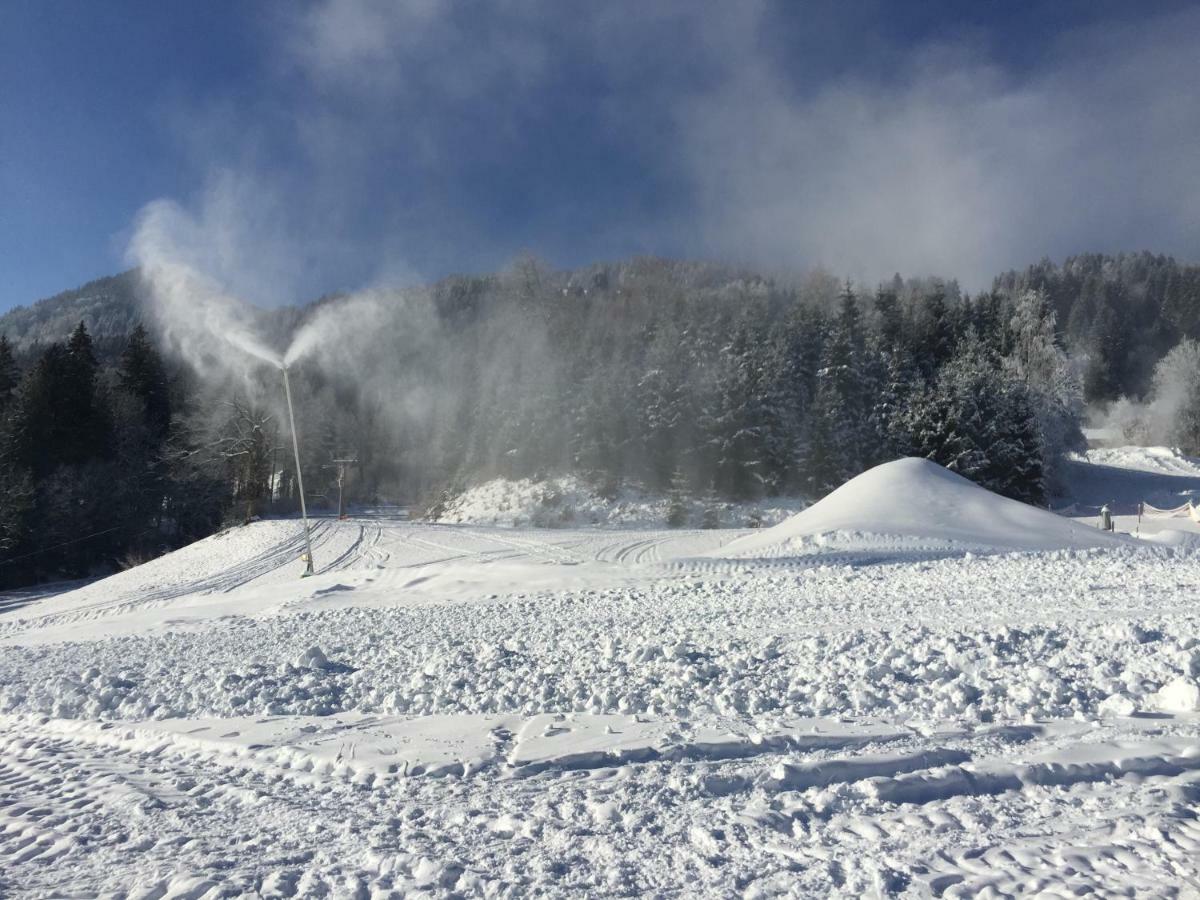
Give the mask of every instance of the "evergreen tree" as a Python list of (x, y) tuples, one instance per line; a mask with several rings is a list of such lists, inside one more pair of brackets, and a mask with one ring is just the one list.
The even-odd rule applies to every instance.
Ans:
[(714, 387), (701, 427), (712, 453), (713, 477), (716, 488), (724, 495), (739, 498), (747, 498), (755, 492), (763, 476), (763, 439), (765, 431), (764, 397), (761, 382), (761, 363), (758, 344), (751, 336), (748, 325), (743, 321), (737, 326), (731, 339), (720, 350)]
[(0, 418), (6, 413), (9, 407), (20, 380), (20, 373), (13, 355), (11, 344), (5, 334), (0, 334)]
[(877, 321), (877, 330), (880, 348), (886, 352), (896, 352), (901, 349), (903, 326), (903, 318), (896, 291), (885, 290), (881, 285), (875, 296), (875, 309)]
[(91, 449), (79, 444), (76, 424), (71, 421), (65, 397), (75, 385), (70, 369), (66, 349), (62, 344), (51, 344), (43, 353), (23, 381), (13, 402), (11, 429), (15, 465), (29, 469), (34, 479), (41, 479), (61, 465), (82, 461), (81, 456)]
[(955, 354), (955, 331), (952, 311), (947, 307), (944, 291), (938, 290), (924, 298), (923, 313), (913, 354), (914, 360), (927, 379), (931, 379), (941, 367)]
[(911, 442), (906, 415), (908, 409), (915, 395), (919, 393), (921, 386), (919, 373), (908, 354), (901, 348), (887, 355), (885, 372), (871, 411), (871, 423), (874, 434), (874, 443), (878, 449), (877, 462), (883, 462), (910, 455)]
[[(15, 551), (22, 546), (31, 526), (29, 518), (33, 508), (34, 487), (30, 471), (15, 458), (13, 442), (6, 430), (0, 428), (0, 560), (16, 555)], [(12, 567), (0, 567), (0, 585), (13, 586), (23, 581), (23, 570)]]
[(82, 320), (73, 332), (67, 344), (66, 365), (66, 385), (59, 401), (64, 409), (64, 424), (76, 451), (69, 455), (77, 462), (109, 458), (112, 450), (112, 421), (106, 398), (100, 393), (97, 379), (99, 368), (92, 339)]
[(694, 464), (691, 433), (695, 423), (696, 409), (688, 390), (695, 373), (694, 358), (690, 344), (680, 336), (662, 330), (655, 337), (647, 352), (644, 368), (634, 390), (638, 410), (637, 423), (644, 475), (648, 484), (659, 491), (671, 484), (675, 470)]
[(1190, 454), (1200, 454), (1200, 342), (1186, 338), (1174, 347), (1155, 368), (1149, 413), (1156, 431), (1163, 434), (1171, 444)]
[(704, 493), (702, 500), (703, 504), (702, 529), (715, 529), (720, 527), (720, 501), (715, 486), (711, 485)]
[(914, 455), (926, 457), (1000, 494), (1030, 503), (1045, 504), (1044, 450), (1036, 416), (1036, 404), (1024, 384), (999, 370), (978, 341), (966, 344), (957, 356), (942, 368), (935, 384), (919, 393), (907, 412), (905, 425)]
[(799, 484), (799, 469), (803, 457), (802, 426), (810, 404), (809, 387), (815, 367), (808, 362), (805, 343), (808, 336), (802, 332), (797, 333), (782, 325), (777, 324), (764, 344), (760, 393), (760, 404), (762, 419), (760, 440), (761, 480), (768, 494), (775, 495), (796, 488)]
[(1082, 412), (1082, 390), (1072, 371), (1066, 355), (1057, 342), (1056, 319), (1044, 293), (1030, 291), (1019, 297), (1010, 324), (1012, 350), (1002, 361), (1005, 372), (1024, 386), (1035, 409), (1041, 443), (1044, 449), (1045, 477), (1052, 487), (1057, 477), (1057, 464), (1068, 452), (1083, 450), (1086, 446), (1080, 424)]
[(686, 525), (688, 488), (687, 481), (682, 469), (677, 466), (672, 475), (668, 497), (667, 524), (674, 528)]
[(121, 357), (118, 373), (119, 385), (142, 403), (142, 418), (153, 439), (160, 441), (166, 438), (171, 418), (170, 394), (165, 367), (161, 357), (151, 344), (145, 328), (139, 323), (130, 336), (126, 348)]
[(878, 453), (871, 438), (870, 398), (875, 392), (869, 378), (868, 356), (855, 296), (848, 283), (840, 298), (840, 309), (825, 347), (821, 368), (817, 374), (817, 390), (810, 421), (808, 463), (810, 483), (815, 491), (825, 493), (863, 471)]

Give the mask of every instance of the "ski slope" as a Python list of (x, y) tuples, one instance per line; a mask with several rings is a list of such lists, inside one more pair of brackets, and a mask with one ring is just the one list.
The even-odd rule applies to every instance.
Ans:
[(1200, 888), (1200, 613), (1195, 604), (1200, 558), (1191, 548), (1116, 537), (997, 498), (937, 470), (903, 461), (865, 475), (779, 526), (757, 532), (522, 528), (428, 525), (381, 517), (318, 521), (313, 535), (317, 575), (301, 580), (299, 522), (271, 520), (232, 530), (121, 574), (51, 596), (32, 594), (0, 611), (0, 896), (611, 896), (953, 896), (1085, 893), (1193, 897)]

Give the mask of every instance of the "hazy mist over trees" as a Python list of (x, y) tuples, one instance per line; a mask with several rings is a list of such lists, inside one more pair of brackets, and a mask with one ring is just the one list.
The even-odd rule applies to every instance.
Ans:
[[(429, 503), (464, 486), (495, 477), (536, 479), (569, 472), (584, 476), (603, 492), (629, 482), (672, 497), (708, 493), (735, 500), (782, 494), (821, 495), (872, 465), (908, 454), (933, 459), (1000, 493), (1040, 505), (1049, 501), (1064, 454), (1081, 448), (1085, 403), (1107, 407), (1130, 431), (1200, 450), (1200, 270), (1157, 255), (1081, 256), (1002, 275), (991, 291), (967, 297), (952, 280), (896, 278), (879, 286), (857, 285), (818, 271), (802, 277), (771, 279), (717, 265), (646, 259), (561, 272), (526, 257), (496, 275), (453, 277), (427, 288), (327, 297), (307, 307), (251, 311), (262, 338), (282, 351), (298, 328), (309, 328), (313, 347), (292, 369), (306, 485), (314, 506), (335, 501), (335, 456), (356, 455), (347, 488), (353, 502)], [(85, 574), (160, 552), (257, 514), (289, 512), (297, 501), (278, 371), (232, 349), (198, 372), (161, 342), (153, 305), (144, 300), (136, 273), (128, 272), (0, 318), (0, 498), (0, 580), (7, 584)]]

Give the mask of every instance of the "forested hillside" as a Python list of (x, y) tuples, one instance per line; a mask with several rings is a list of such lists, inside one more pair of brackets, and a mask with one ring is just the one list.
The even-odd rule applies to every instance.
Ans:
[[(299, 327), (309, 329), (314, 349), (292, 368), (307, 490), (316, 507), (334, 497), (337, 456), (355, 456), (347, 487), (352, 500), (435, 504), (458, 488), (490, 478), (582, 474), (604, 492), (630, 482), (654, 491), (743, 499), (784, 493), (818, 496), (878, 462), (909, 455), (931, 458), (1008, 496), (1044, 505), (1064, 453), (1081, 447), (1084, 401), (1150, 393), (1171, 440), (1190, 450), (1200, 449), (1200, 361), (1197, 269), (1144, 253), (1113, 258), (1088, 255), (999, 277), (992, 292), (967, 297), (954, 283), (930, 279), (861, 286), (818, 273), (787, 282), (714, 265), (642, 259), (561, 273), (527, 258), (496, 275), (449, 278), (429, 288), (325, 298), (306, 307), (254, 311), (251, 320), (264, 341), (282, 350)], [(0, 499), (0, 582), (10, 584), (100, 571), (197, 538), (228, 522), (293, 508), (296, 498), (277, 372), (228, 347), (200, 371), (186, 365), (132, 272), (0, 316)]]
[(107, 359), (120, 352), (125, 340), (145, 317), (137, 274), (132, 270), (118, 275), (97, 279), (82, 286), (26, 306), (19, 306), (0, 316), (0, 332), (7, 337), (16, 356), (21, 360), (34, 359), (42, 349), (54, 342), (64, 340), (81, 321), (85, 322), (97, 353)]
[(1181, 265), (1169, 257), (1143, 252), (1113, 256), (1086, 254), (1068, 258), (1060, 267), (1046, 259), (1020, 273), (1010, 272), (996, 279), (995, 289), (1011, 296), (1028, 289), (1044, 291), (1057, 317), (1066, 347), (1084, 364), (1083, 385), (1088, 401), (1114, 400), (1121, 396), (1141, 398), (1150, 390), (1155, 364), (1183, 339), (1200, 340), (1200, 265)]

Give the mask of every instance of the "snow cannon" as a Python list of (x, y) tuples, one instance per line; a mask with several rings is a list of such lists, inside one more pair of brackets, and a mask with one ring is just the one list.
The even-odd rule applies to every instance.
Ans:
[(298, 435), (295, 423), (288, 369), (285, 364), (279, 363), (282, 374), (293, 446), (296, 470), (297, 486), (299, 494), (306, 550), (303, 556), (306, 566), (301, 577), (307, 577), (314, 574), (314, 568), (310, 526), (306, 508), (306, 504), (298, 445)]

